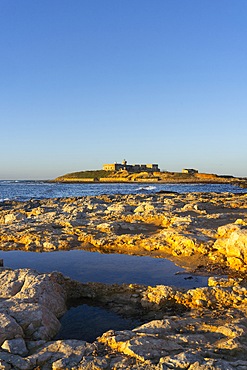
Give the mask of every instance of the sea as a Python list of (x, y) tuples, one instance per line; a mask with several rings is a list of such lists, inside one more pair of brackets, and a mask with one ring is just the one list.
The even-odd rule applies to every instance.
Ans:
[(99, 183), (55, 183), (44, 181), (7, 180), (0, 180), (0, 202), (8, 200), (26, 201), (30, 199), (58, 198), (63, 197), (77, 197), (90, 195), (92, 196), (106, 194), (141, 194), (156, 193), (160, 191), (171, 191), (180, 193), (197, 192), (222, 192), (245, 193), (246, 189), (241, 188), (237, 186), (229, 184), (203, 184), (199, 183), (195, 184), (154, 184), (142, 184), (130, 183), (126, 184), (116, 183)]
[[(106, 254), (81, 250), (46, 252), (4, 251), (0, 250), (0, 259), (3, 259), (4, 266), (11, 268), (32, 268), (42, 272), (59, 271), (71, 278), (85, 283), (91, 281), (109, 284), (114, 283), (133, 283), (148, 285), (172, 285), (176, 287), (188, 289), (207, 286), (209, 277), (191, 274), (167, 259), (161, 258), (154, 258), (147, 256), (133, 256), (115, 253)], [(60, 198), (69, 197), (92, 196), (106, 194), (152, 194), (162, 191), (168, 191), (181, 193), (196, 192), (222, 192), (245, 193), (246, 189), (227, 184), (120, 184), (54, 183), (43, 181), (37, 181), (1, 180), (0, 185), (0, 203), (6, 201), (27, 201), (31, 199)], [(61, 330), (57, 335), (57, 339), (81, 339), (92, 341), (108, 329), (130, 329), (138, 325), (138, 321), (122, 317), (90, 302), (80, 302), (72, 305), (61, 320)]]

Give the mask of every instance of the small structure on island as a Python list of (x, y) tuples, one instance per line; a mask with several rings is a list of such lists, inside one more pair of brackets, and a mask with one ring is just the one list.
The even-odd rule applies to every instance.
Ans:
[(129, 172), (144, 172), (142, 171), (149, 172), (160, 172), (160, 170), (158, 166), (158, 164), (136, 164), (130, 165), (126, 163), (128, 162), (124, 159), (122, 163), (118, 163), (116, 162), (112, 164), (104, 164), (103, 166), (103, 170), (108, 171), (123, 171), (125, 170)]
[(198, 173), (198, 170), (194, 169), (184, 169), (183, 168), (182, 173), (191, 174), (193, 174)]

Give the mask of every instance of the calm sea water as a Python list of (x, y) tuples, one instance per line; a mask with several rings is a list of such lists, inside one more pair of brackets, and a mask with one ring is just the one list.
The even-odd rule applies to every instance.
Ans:
[(0, 183), (0, 201), (9, 200), (16, 200), (25, 201), (31, 199), (56, 198), (63, 197), (73, 197), (90, 195), (111, 194), (126, 194), (149, 193), (154, 193), (162, 190), (169, 191), (174, 191), (179, 193), (196, 192), (227, 192), (242, 193), (247, 191), (236, 186), (225, 184), (157, 184), (153, 185), (147, 184), (77, 184), (52, 183), (37, 181), (12, 181), (2, 180)]

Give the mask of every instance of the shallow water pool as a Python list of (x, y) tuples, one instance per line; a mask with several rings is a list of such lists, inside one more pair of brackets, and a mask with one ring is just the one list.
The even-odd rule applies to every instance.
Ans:
[(39, 253), (35, 252), (15, 251), (0, 251), (0, 259), (4, 259), (4, 266), (12, 268), (32, 268), (42, 272), (58, 271), (71, 278), (83, 282), (99, 282), (111, 284), (116, 283), (120, 284), (125, 283), (131, 284), (132, 283), (148, 285), (155, 285), (159, 284), (166, 285), (173, 285), (177, 287), (190, 288), (207, 286), (207, 277), (203, 276), (193, 276), (188, 274), (181, 268), (177, 266), (172, 262), (163, 258), (154, 258), (146, 256), (134, 256), (122, 254), (104, 254), (97, 252), (92, 252), (81, 250), (73, 250), (69, 251), (45, 252)]
[[(97, 252), (92, 252), (81, 250), (73, 250), (71, 251), (45, 252), (39, 253), (35, 252), (13, 251), (0, 251), (0, 259), (4, 259), (4, 266), (12, 268), (32, 268), (42, 272), (59, 271), (73, 279), (83, 282), (87, 282), (91, 281), (111, 284), (134, 283), (146, 285), (173, 285), (177, 287), (188, 288), (193, 288), (207, 286), (208, 277), (202, 276), (192, 276), (169, 260), (161, 258), (153, 258), (146, 256), (133, 256), (121, 254), (104, 254)], [(56, 339), (78, 339), (92, 342), (106, 331), (111, 329), (116, 330), (130, 330), (140, 325), (141, 321), (123, 317), (105, 308), (86, 301), (84, 302), (79, 303), (72, 305), (61, 319), (61, 329), (57, 335)]]

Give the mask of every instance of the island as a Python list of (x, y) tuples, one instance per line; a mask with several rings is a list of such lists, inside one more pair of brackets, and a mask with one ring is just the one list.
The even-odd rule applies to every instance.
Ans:
[(53, 182), (70, 183), (114, 183), (190, 183), (226, 183), (235, 184), (242, 187), (247, 187), (247, 178), (239, 178), (229, 175), (221, 175), (206, 173), (199, 173), (198, 169), (188, 168), (181, 169), (181, 172), (161, 171), (159, 168), (158, 164), (137, 164), (129, 165), (124, 159), (122, 163), (104, 164), (101, 170), (89, 170), (69, 173), (58, 177), (53, 180)]

